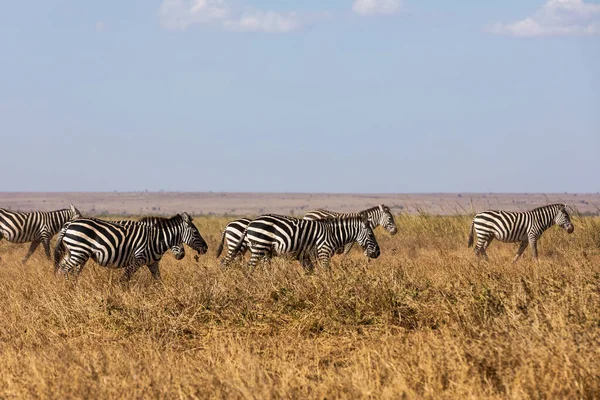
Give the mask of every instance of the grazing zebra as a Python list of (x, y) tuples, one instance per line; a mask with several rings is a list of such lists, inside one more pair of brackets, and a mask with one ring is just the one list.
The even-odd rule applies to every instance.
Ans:
[[(217, 259), (221, 254), (223, 250), (225, 240), (227, 240), (227, 245), (228, 249), (226, 257), (221, 262), (221, 266), (228, 266), (233, 259), (234, 248), (235, 249), (242, 238), (245, 230), (251, 221), (251, 219), (245, 218), (240, 218), (242, 219), (235, 220), (227, 224), (222, 234), (220, 243), (217, 249), (216, 255)], [(244, 240), (237, 254), (243, 256), (246, 252), (248, 248), (248, 244), (247, 240)]]
[[(395, 235), (397, 233), (397, 229), (394, 218), (388, 206), (381, 204), (380, 205), (355, 213), (342, 213), (334, 212), (322, 209), (317, 209), (306, 214), (302, 219), (309, 220), (316, 220), (339, 217), (350, 217), (364, 215), (369, 219), (372, 230), (379, 226), (384, 227), (391, 235)], [(351, 242), (344, 247), (345, 248), (336, 249), (336, 253), (348, 254), (355, 243)]]
[(26, 262), (42, 242), (48, 259), (50, 259), (50, 241), (68, 221), (81, 217), (81, 213), (71, 204), (69, 209), (64, 209), (47, 212), (16, 212), (0, 208), (0, 241), (4, 236), (9, 242), (16, 243), (22, 243), (31, 242), (29, 250), (22, 263)]
[(164, 253), (169, 249), (183, 242), (187, 244), (201, 255), (207, 252), (208, 246), (193, 223), (191, 217), (186, 213), (169, 218), (148, 218), (127, 226), (96, 219), (80, 219), (70, 222), (61, 230), (54, 253), (55, 273), (60, 271), (65, 274), (72, 272), (77, 276), (89, 258), (93, 259), (101, 266), (117, 268), (126, 268), (121, 281), (128, 281), (135, 272), (143, 265), (147, 265), (154, 278), (160, 279), (160, 273), (158, 263)]
[[(377, 258), (381, 252), (368, 220), (366, 216), (359, 216), (343, 218), (336, 218), (313, 221), (278, 215), (268, 214), (259, 217), (250, 222), (244, 233), (244, 237), (247, 237), (252, 255), (249, 262), (249, 266), (254, 267), (262, 257), (268, 257), (272, 253), (279, 256), (288, 254), (293, 256), (300, 261), (305, 268), (312, 270), (314, 265), (310, 255), (316, 254), (319, 261), (324, 267), (328, 267), (331, 258), (335, 250), (344, 246), (348, 243), (356, 241), (363, 247), (368, 257)], [(234, 257), (244, 244), (242, 237), (234, 251)]]
[(486, 249), (494, 238), (504, 242), (521, 242), (513, 262), (517, 261), (527, 246), (531, 244), (531, 249), (534, 259), (538, 261), (537, 243), (543, 232), (555, 224), (563, 228), (570, 234), (575, 230), (564, 203), (544, 206), (525, 212), (518, 212), (490, 210), (479, 213), (475, 216), (471, 224), (468, 242), (468, 247), (472, 247), (474, 240), (474, 230), (477, 235), (477, 243), (474, 250), (477, 256), (481, 255), (487, 260)]

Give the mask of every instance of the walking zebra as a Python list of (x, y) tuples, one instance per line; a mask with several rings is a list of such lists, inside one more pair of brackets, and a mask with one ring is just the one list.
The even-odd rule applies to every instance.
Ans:
[[(368, 257), (377, 258), (380, 254), (380, 249), (366, 216), (359, 216), (343, 218), (336, 218), (313, 221), (278, 215), (268, 214), (259, 217), (250, 222), (244, 233), (244, 237), (247, 237), (252, 255), (249, 262), (250, 267), (256, 266), (259, 260), (264, 257), (268, 257), (272, 253), (276, 255), (291, 255), (301, 262), (304, 267), (310, 270), (314, 268), (311, 256), (316, 253), (318, 260), (324, 267), (328, 267), (330, 260), (336, 249), (343, 247), (348, 243), (357, 241), (363, 248)], [(236, 255), (244, 243), (244, 238), (238, 242), (233, 255)]]
[[(228, 266), (233, 259), (234, 251), (242, 238), (245, 230), (251, 221), (251, 219), (245, 218), (240, 218), (242, 219), (234, 220), (227, 224), (222, 234), (220, 243), (217, 249), (216, 256), (218, 259), (223, 251), (225, 239), (226, 240), (228, 249), (227, 254), (221, 262), (222, 266)], [(237, 254), (243, 256), (246, 252), (248, 248), (248, 243), (245, 239), (239, 249)]]
[[(145, 217), (138, 220), (127, 220), (107, 221), (114, 223), (127, 227), (132, 226), (136, 224), (143, 224), (151, 226), (161, 226), (166, 223), (170, 219), (159, 217)], [(182, 241), (170, 248), (176, 260), (182, 260), (185, 256), (185, 249)]]
[[(341, 213), (320, 209), (314, 210), (306, 214), (302, 219), (309, 220), (317, 220), (338, 217), (352, 217), (361, 215), (365, 215), (369, 219), (372, 230), (379, 226), (384, 227), (391, 235), (395, 235), (397, 233), (397, 229), (394, 218), (388, 206), (384, 204), (379, 205), (356, 213)], [(355, 243), (353, 242), (346, 245), (344, 248), (336, 249), (336, 253), (348, 254)]]
[[(191, 217), (186, 213), (169, 218), (149, 218), (126, 226), (111, 222), (94, 219), (78, 219), (69, 223), (61, 230), (54, 253), (55, 273), (60, 271), (65, 274), (72, 272), (77, 276), (89, 258), (93, 259), (101, 266), (117, 268), (126, 268), (121, 281), (128, 281), (135, 272), (143, 265), (147, 265), (154, 278), (160, 280), (160, 272), (158, 263), (165, 252), (169, 249), (183, 242), (187, 244), (201, 255), (207, 252), (208, 246), (193, 223)], [(150, 223), (151, 219), (155, 222)]]
[(565, 229), (568, 233), (572, 233), (574, 229), (565, 205), (561, 204), (553, 204), (540, 207), (527, 212), (518, 212), (490, 210), (479, 213), (475, 216), (471, 224), (468, 242), (468, 247), (472, 247), (474, 240), (474, 230), (477, 235), (477, 243), (474, 250), (476, 255), (481, 255), (487, 260), (486, 249), (494, 238), (504, 242), (521, 242), (513, 262), (517, 261), (527, 246), (531, 244), (531, 249), (534, 259), (538, 261), (537, 243), (543, 232), (555, 224)]
[(50, 260), (50, 241), (54, 235), (56, 235), (66, 222), (81, 217), (81, 213), (71, 204), (69, 209), (64, 209), (47, 212), (20, 212), (12, 211), (0, 208), (0, 241), (4, 236), (9, 242), (16, 243), (22, 243), (31, 242), (29, 250), (21, 263), (26, 263), (27, 261), (41, 243), (44, 247), (46, 255)]

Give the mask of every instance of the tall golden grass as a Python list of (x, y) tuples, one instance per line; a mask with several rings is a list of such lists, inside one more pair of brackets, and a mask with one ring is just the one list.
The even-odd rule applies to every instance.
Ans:
[(229, 221), (223, 218), (199, 218), (195, 220), (211, 249), (196, 263), (190, 253), (179, 263), (168, 253), (161, 263), (163, 284), (155, 283), (146, 269), (139, 270), (126, 290), (116, 282), (122, 270), (108, 270), (89, 262), (77, 283), (54, 277), (52, 265), (39, 250), (24, 267), (20, 261), (28, 246), (0, 242), (0, 355), (0, 398), (479, 398), (600, 398), (600, 217), (574, 218), (575, 232), (570, 236), (555, 226), (541, 238), (539, 266), (527, 252), (515, 266), (510, 262), (518, 245), (493, 242), (488, 251), (491, 261), (478, 263), (471, 250), (466, 247), (469, 217), (397, 216), (398, 234), (392, 237), (380, 228), (376, 232), (383, 254), (370, 263), (357, 249), (347, 256), (334, 256), (331, 271), (317, 270), (308, 276), (297, 262), (278, 259), (249, 271), (242, 263), (223, 270), (214, 256), (222, 227)]

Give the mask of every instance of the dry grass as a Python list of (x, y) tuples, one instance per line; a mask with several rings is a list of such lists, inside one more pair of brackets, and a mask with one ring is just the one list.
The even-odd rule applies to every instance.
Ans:
[(545, 233), (540, 244), (541, 263), (535, 266), (528, 252), (516, 266), (509, 263), (517, 246), (494, 242), (489, 250), (490, 262), (478, 264), (466, 243), (469, 218), (422, 216), (397, 217), (399, 233), (393, 237), (378, 229), (383, 256), (369, 263), (357, 250), (347, 257), (334, 257), (331, 273), (318, 269), (314, 275), (305, 275), (298, 263), (278, 260), (249, 272), (242, 264), (223, 270), (213, 256), (225, 218), (200, 218), (196, 220), (211, 249), (197, 264), (189, 253), (184, 260), (177, 263), (169, 253), (162, 262), (163, 286), (153, 282), (148, 270), (140, 270), (125, 291), (115, 281), (122, 271), (111, 271), (89, 263), (77, 284), (54, 278), (50, 262), (38, 251), (24, 267), (19, 262), (28, 247), (0, 242), (0, 291), (4, 298), (0, 313), (0, 398), (364, 398), (600, 398), (600, 218), (575, 219), (576, 231), (570, 236), (556, 228)]

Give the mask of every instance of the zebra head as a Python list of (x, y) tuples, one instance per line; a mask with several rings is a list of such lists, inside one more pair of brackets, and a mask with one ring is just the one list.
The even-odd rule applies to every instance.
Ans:
[(566, 204), (560, 204), (554, 218), (554, 223), (559, 226), (566, 230), (570, 235), (574, 230), (574, 226), (571, 221), (568, 213)]
[(397, 232), (397, 227), (393, 216), (391, 212), (389, 207), (383, 204), (379, 204), (379, 225), (385, 228), (391, 235), (395, 235)]
[(177, 260), (180, 260), (184, 258), (185, 256), (185, 251), (183, 243), (181, 243), (179, 244), (174, 246), (170, 249)]
[(189, 246), (196, 251), (197, 251), (198, 255), (205, 254), (208, 250), (207, 244), (200, 234), (197, 228), (193, 223), (193, 220), (191, 216), (185, 212), (182, 215), (183, 223), (183, 227), (182, 238), (183, 242)]
[(371, 224), (369, 218), (365, 215), (361, 215), (360, 228), (359, 233), (356, 240), (361, 246), (365, 251), (365, 255), (370, 258), (377, 258), (380, 254), (380, 249), (372, 229)]
[(72, 204), (70, 204), (70, 211), (69, 209), (70, 220), (72, 220), (83, 217), (82, 216), (82, 215), (78, 209)]

